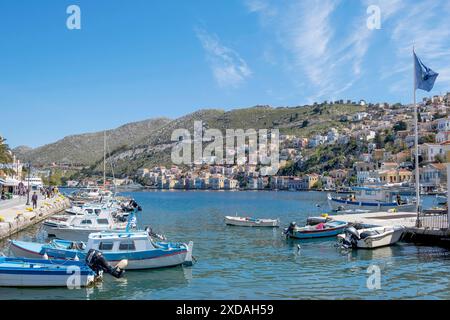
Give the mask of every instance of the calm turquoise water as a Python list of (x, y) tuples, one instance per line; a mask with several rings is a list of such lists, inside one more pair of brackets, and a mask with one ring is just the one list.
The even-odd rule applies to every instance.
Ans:
[[(175, 268), (150, 271), (128, 272), (124, 279), (117, 280), (107, 276), (102, 284), (94, 288), (77, 290), (57, 289), (10, 289), (0, 288), (0, 299), (311, 299), (450, 299), (450, 254), (446, 249), (405, 244), (369, 251), (362, 250), (344, 254), (334, 247), (335, 239), (300, 241), (285, 240), (281, 235), (281, 229), (256, 229), (225, 226), (223, 220), (224, 215), (239, 215), (280, 218), (284, 226), (293, 220), (303, 224), (308, 216), (320, 214), (326, 210), (326, 193), (307, 192), (156, 192), (129, 193), (142, 205), (144, 210), (140, 218), (141, 226), (152, 225), (155, 231), (166, 234), (170, 240), (187, 242), (191, 240), (195, 242), (194, 254), (198, 261), (192, 268)], [(367, 269), (372, 265), (377, 265), (381, 270), (381, 290), (369, 290), (366, 285), (368, 277)], [(30, 240), (44, 240), (38, 226), (19, 234), (16, 238)], [(433, 203), (434, 197), (425, 200), (428, 206)], [(302, 248), (300, 252), (296, 247), (299, 243)]]

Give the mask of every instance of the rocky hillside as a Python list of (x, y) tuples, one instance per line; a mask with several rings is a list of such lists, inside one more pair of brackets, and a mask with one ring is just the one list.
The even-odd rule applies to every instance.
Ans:
[[(267, 129), (278, 128), (282, 134), (295, 134), (299, 136), (308, 137), (316, 133), (324, 133), (332, 127), (339, 128), (346, 125), (339, 121), (343, 115), (351, 115), (357, 112), (365, 111), (366, 107), (350, 104), (319, 105), (273, 108), (269, 106), (257, 106), (249, 108), (226, 111), (214, 109), (201, 110), (174, 120), (158, 119), (129, 124), (107, 132), (109, 144), (112, 152), (108, 162), (113, 163), (117, 176), (133, 175), (138, 168), (160, 165), (171, 165), (171, 151), (174, 144), (171, 140), (171, 135), (175, 129), (188, 129), (192, 134), (195, 121), (202, 121), (205, 128), (216, 128), (223, 132), (227, 129)], [(53, 162), (70, 162), (88, 164), (90, 168), (82, 172), (87, 175), (101, 172), (103, 160), (103, 132), (86, 134), (67, 137), (55, 143), (32, 150), (25, 151), (21, 156), (21, 160), (31, 160), (35, 163), (45, 164)]]
[[(34, 149), (22, 146), (12, 150), (22, 162), (32, 161), (35, 164), (39, 164), (43, 165), (55, 162), (60, 163), (71, 163), (87, 165), (91, 165), (103, 157), (104, 133), (102, 132), (84, 134), (69, 136), (57, 142)], [(170, 122), (170, 119), (160, 118), (158, 119), (153, 119), (127, 124), (115, 129), (106, 131), (109, 148), (113, 150), (126, 146), (128, 147), (140, 141), (156, 130)]]
[[(317, 105), (308, 106), (273, 108), (268, 106), (259, 106), (243, 109), (238, 109), (226, 112), (222, 110), (201, 110), (170, 122), (156, 130), (136, 144), (115, 151), (110, 162), (115, 164), (117, 173), (124, 175), (133, 175), (137, 169), (144, 167), (150, 167), (158, 165), (171, 165), (171, 151), (174, 144), (171, 140), (172, 132), (176, 129), (184, 128), (193, 133), (194, 121), (202, 121), (205, 128), (215, 128), (221, 130), (224, 134), (226, 129), (265, 129), (278, 128), (282, 134), (293, 134), (308, 137), (316, 133), (322, 133), (328, 131), (332, 127), (339, 128), (346, 125), (339, 121), (343, 115), (351, 115), (357, 112), (365, 111), (365, 107), (357, 105)], [(94, 172), (101, 170), (101, 160), (92, 168)]]

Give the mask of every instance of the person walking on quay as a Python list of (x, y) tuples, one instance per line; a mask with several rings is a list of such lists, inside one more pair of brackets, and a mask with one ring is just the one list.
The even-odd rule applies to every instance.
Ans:
[(34, 209), (38, 208), (37, 207), (38, 200), (38, 196), (36, 192), (35, 191), (32, 197), (33, 210)]
[(19, 194), (20, 198), (21, 197), (25, 196), (24, 186), (23, 182), (20, 182), (18, 186)]

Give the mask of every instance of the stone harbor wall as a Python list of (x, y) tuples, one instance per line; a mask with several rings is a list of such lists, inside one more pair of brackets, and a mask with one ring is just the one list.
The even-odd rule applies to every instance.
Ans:
[(70, 200), (61, 195), (51, 199), (41, 200), (37, 209), (33, 210), (28, 206), (23, 205), (7, 209), (0, 210), (0, 240), (7, 238), (14, 234), (40, 222), (55, 214), (59, 213), (70, 207)]

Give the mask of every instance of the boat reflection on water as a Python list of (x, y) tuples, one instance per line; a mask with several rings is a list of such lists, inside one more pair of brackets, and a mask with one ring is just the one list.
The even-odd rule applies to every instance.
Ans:
[(113, 299), (126, 296), (129, 300), (151, 299), (154, 292), (175, 289), (181, 289), (186, 287), (193, 281), (193, 268), (189, 267), (183, 267), (179, 266), (165, 269), (135, 271), (126, 273), (122, 279), (113, 279), (109, 277), (102, 283), (88, 290), (89, 295), (89, 299)]
[(371, 250), (352, 250), (352, 256), (353, 258), (357, 258), (359, 260), (382, 260), (391, 258), (398, 254), (401, 249), (400, 247), (389, 246), (387, 247), (383, 247)]
[(131, 300), (148, 299), (152, 299), (153, 292), (159, 292), (167, 290), (180, 289), (187, 287), (193, 281), (193, 268), (180, 266), (166, 269), (135, 271), (126, 273), (124, 277), (120, 279), (113, 278), (108, 275), (105, 275), (104, 281), (91, 287), (69, 290), (66, 288), (53, 288), (51, 291), (46, 288), (0, 288), (0, 300), (4, 299), (12, 294), (18, 300), (39, 300), (43, 299), (50, 300), (111, 300), (126, 297)]

